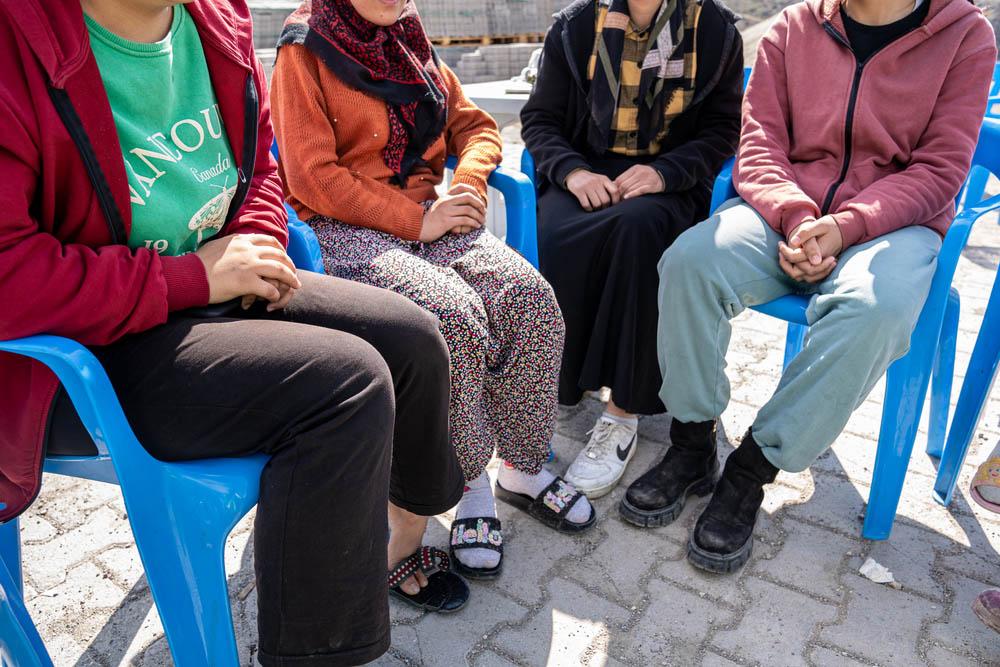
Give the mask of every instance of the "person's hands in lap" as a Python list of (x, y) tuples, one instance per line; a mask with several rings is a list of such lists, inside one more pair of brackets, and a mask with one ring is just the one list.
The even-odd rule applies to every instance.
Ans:
[(619, 186), (606, 176), (594, 173), (584, 169), (576, 169), (566, 179), (566, 189), (577, 198), (582, 208), (587, 211), (596, 211), (618, 203), (621, 199), (621, 194)]
[(454, 184), (448, 192), (437, 200), (424, 215), (420, 238), (421, 242), (430, 243), (438, 240), (449, 233), (465, 234), (482, 227), (486, 221), (486, 204), (475, 188), (466, 184)]
[(242, 297), (242, 303), (246, 308), (258, 298), (269, 301), (268, 311), (284, 308), (301, 286), (294, 265), (280, 242), (273, 237), (262, 234), (237, 234), (211, 240), (201, 246), (195, 253), (201, 260), (205, 268), (210, 290), (209, 303), (216, 304)]
[(801, 282), (816, 283), (827, 278), (837, 265), (837, 257), (843, 249), (843, 237), (835, 220), (830, 216), (824, 216), (818, 219), (808, 219), (797, 227), (786, 242), (780, 242), (778, 257), (780, 266), (790, 277)]
[(614, 182), (618, 187), (623, 200), (629, 199), (643, 195), (663, 192), (665, 188), (664, 182), (659, 172), (647, 165), (634, 165), (617, 177)]

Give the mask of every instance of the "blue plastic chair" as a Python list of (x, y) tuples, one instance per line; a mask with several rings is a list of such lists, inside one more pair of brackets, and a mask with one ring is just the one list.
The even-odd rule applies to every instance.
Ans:
[[(883, 540), (890, 535), (930, 381), (934, 379), (929, 423), (928, 454), (939, 457), (948, 417), (960, 307), (959, 293), (950, 287), (958, 261), (974, 222), (987, 213), (1000, 209), (1000, 195), (974, 205), (965, 206), (957, 216), (944, 240), (928, 297), (913, 333), (909, 352), (891, 365), (888, 371), (880, 434), (867, 510), (862, 534), (866, 539)], [(805, 312), (809, 302), (809, 297), (790, 295), (757, 307), (758, 311), (789, 322), (784, 359), (786, 366), (801, 349), (807, 326)], [(972, 164), (988, 172), (1000, 174), (1000, 122), (985, 121)], [(716, 182), (713, 203), (736, 196), (731, 179), (730, 163)]]
[[(238, 658), (225, 575), (223, 555), (226, 538), (234, 526), (257, 503), (260, 475), (269, 458), (264, 455), (168, 464), (151, 457), (138, 442), (123, 413), (112, 386), (99, 362), (85, 347), (67, 338), (41, 335), (0, 343), (0, 351), (31, 357), (47, 365), (59, 377), (98, 451), (97, 456), (47, 456), (44, 471), (119, 485), (140, 558), (176, 664), (180, 667), (238, 665)], [(0, 526), (0, 652), (7, 650), (14, 665), (52, 665), (51, 661), (24, 606), (18, 521), (12, 521)], [(312, 258), (318, 257), (318, 244), (308, 227), (296, 220), (289, 232), (297, 266), (323, 267)]]
[[(959, 292), (949, 289), (959, 257), (967, 241), (972, 225), (979, 217), (1000, 208), (1000, 195), (985, 201), (964, 206), (957, 216), (944, 241), (928, 297), (911, 339), (910, 352), (889, 367), (879, 441), (868, 504), (862, 535), (869, 540), (885, 540), (890, 535), (931, 376), (935, 378), (931, 402), (928, 455), (940, 456), (950, 399), (960, 306)], [(788, 322), (784, 359), (784, 368), (801, 351), (808, 324), (806, 318), (807, 296), (788, 295), (753, 309)], [(973, 171), (1000, 174), (1000, 121), (985, 120), (973, 161)], [(713, 212), (723, 203), (737, 195), (732, 183), (732, 159), (718, 175), (712, 194), (711, 208)], [(523, 172), (535, 176), (535, 164), (529, 152), (523, 151), (521, 166)]]
[(1000, 273), (998, 273), (970, 361), (955, 410), (934, 487), (934, 497), (940, 504), (947, 505), (951, 502), (959, 475), (1000, 363)]

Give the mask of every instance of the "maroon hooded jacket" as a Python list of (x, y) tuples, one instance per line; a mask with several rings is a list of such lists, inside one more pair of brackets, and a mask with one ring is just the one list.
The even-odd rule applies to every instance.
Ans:
[[(131, 226), (129, 193), (123, 159), (112, 114), (90, 43), (79, 0), (0, 0), (0, 185), (0, 340), (44, 333), (70, 337), (85, 345), (103, 345), (165, 322), (172, 311), (208, 304), (209, 289), (203, 265), (194, 254), (164, 258), (145, 248), (130, 250), (126, 244)], [(237, 163), (240, 181), (222, 234), (265, 233), (287, 243), (287, 228), (276, 164), (269, 152), (272, 136), (265, 77), (253, 51), (251, 16), (244, 0), (198, 0), (187, 6), (199, 33), (227, 135)], [(59, 380), (45, 366), (28, 358), (0, 353), (0, 505), (0, 522), (14, 518), (32, 502), (39, 490), (46, 423)]]

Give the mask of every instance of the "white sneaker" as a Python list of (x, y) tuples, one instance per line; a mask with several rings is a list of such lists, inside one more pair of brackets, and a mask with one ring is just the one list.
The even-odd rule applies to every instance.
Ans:
[(635, 452), (637, 443), (637, 428), (608, 419), (602, 416), (589, 433), (591, 437), (586, 447), (582, 450), (566, 473), (565, 479), (591, 499), (605, 495), (615, 488)]

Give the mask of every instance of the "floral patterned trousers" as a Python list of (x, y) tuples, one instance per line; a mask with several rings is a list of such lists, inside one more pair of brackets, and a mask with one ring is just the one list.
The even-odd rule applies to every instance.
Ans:
[(326, 270), (332, 275), (388, 289), (405, 296), (437, 316), (451, 355), (451, 437), (467, 481), (480, 476), (496, 449), (499, 457), (524, 473), (539, 473), (547, 457), (556, 419), (557, 387), (565, 331), (562, 316), (551, 287), (529, 263), (485, 229), (466, 234), (448, 234), (434, 243), (410, 242), (383, 232), (318, 217), (309, 221), (320, 241)]

